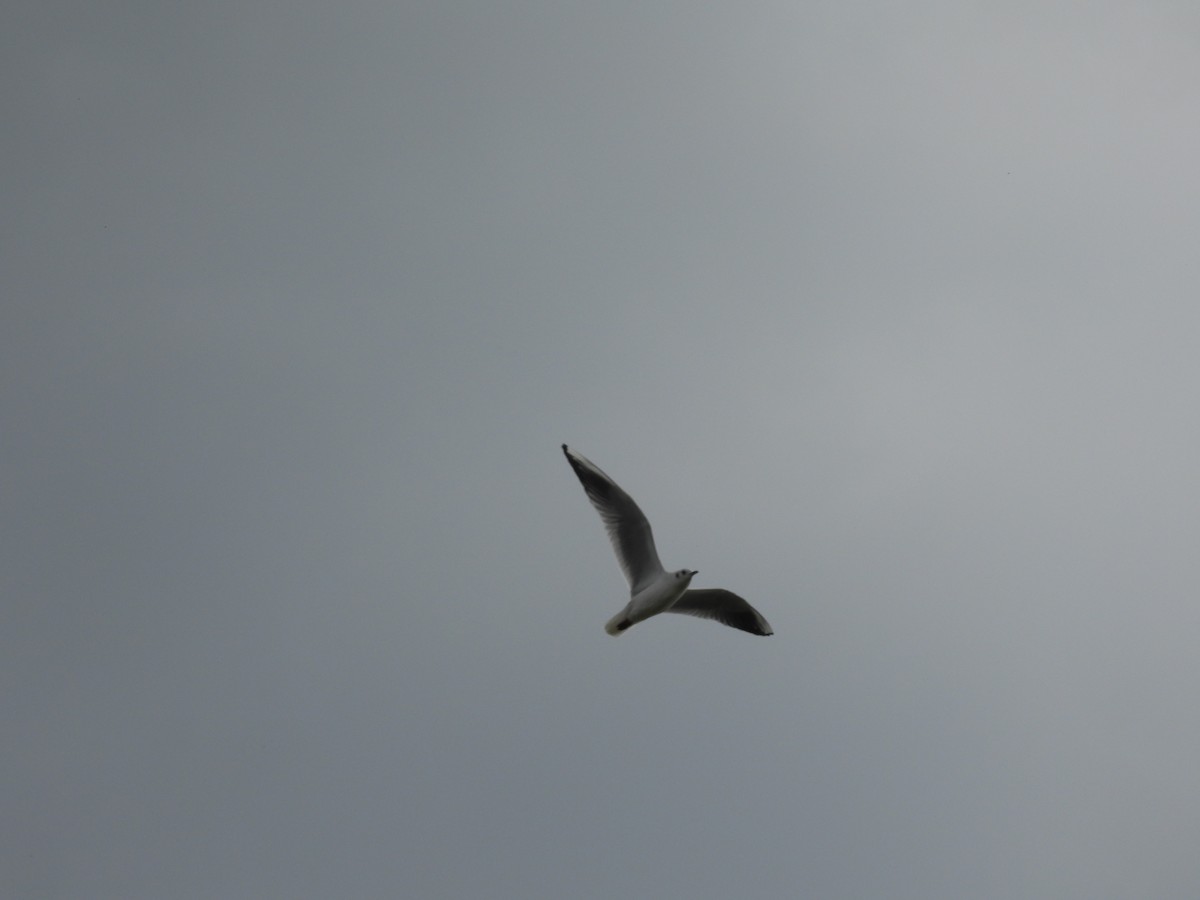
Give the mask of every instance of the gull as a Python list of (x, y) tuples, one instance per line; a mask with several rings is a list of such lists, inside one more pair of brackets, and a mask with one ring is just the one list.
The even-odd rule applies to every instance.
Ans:
[(649, 522), (632, 498), (597, 466), (585, 457), (562, 444), (563, 452), (580, 481), (588, 498), (601, 517), (617, 557), (618, 562), (630, 585), (630, 602), (604, 626), (608, 635), (619, 635), (635, 624), (663, 612), (683, 613), (712, 620), (757, 635), (773, 635), (772, 627), (747, 601), (730, 591), (721, 589), (690, 589), (689, 585), (697, 570), (683, 569), (667, 573), (659, 560)]

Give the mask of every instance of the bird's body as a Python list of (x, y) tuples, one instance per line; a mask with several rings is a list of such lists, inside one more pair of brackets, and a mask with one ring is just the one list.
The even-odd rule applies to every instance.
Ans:
[(669, 610), (683, 595), (687, 590), (694, 573), (685, 570), (678, 572), (663, 572), (651, 582), (643, 587), (636, 593), (631, 593), (631, 599), (624, 609), (606, 623), (605, 630), (611, 635), (616, 635), (633, 625), (650, 617)]
[(604, 626), (609, 635), (618, 635), (637, 623), (663, 612), (678, 612), (711, 619), (756, 635), (773, 635), (770, 624), (745, 600), (729, 591), (718, 589), (688, 589), (697, 570), (684, 569), (667, 572), (660, 563), (648, 521), (632, 498), (590, 460), (564, 446), (563, 452), (579, 479), (589, 499), (604, 523), (620, 565), (630, 585), (630, 602)]

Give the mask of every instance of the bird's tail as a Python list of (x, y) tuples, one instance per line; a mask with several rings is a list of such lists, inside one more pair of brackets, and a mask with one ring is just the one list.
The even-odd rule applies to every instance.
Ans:
[(618, 636), (633, 624), (628, 615), (627, 610), (623, 610), (609, 620), (605, 626), (605, 630), (609, 635)]

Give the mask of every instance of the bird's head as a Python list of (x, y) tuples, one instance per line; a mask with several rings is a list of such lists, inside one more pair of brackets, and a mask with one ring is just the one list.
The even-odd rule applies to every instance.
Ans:
[(682, 580), (686, 583), (690, 581), (695, 574), (698, 574), (698, 570), (680, 569), (674, 573), (674, 577), (678, 580)]

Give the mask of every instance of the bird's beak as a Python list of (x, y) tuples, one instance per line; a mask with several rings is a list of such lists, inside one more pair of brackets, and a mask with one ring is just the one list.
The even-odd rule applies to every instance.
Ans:
[(691, 575), (695, 576), (694, 575), (699, 573), (698, 570), (692, 570)]

